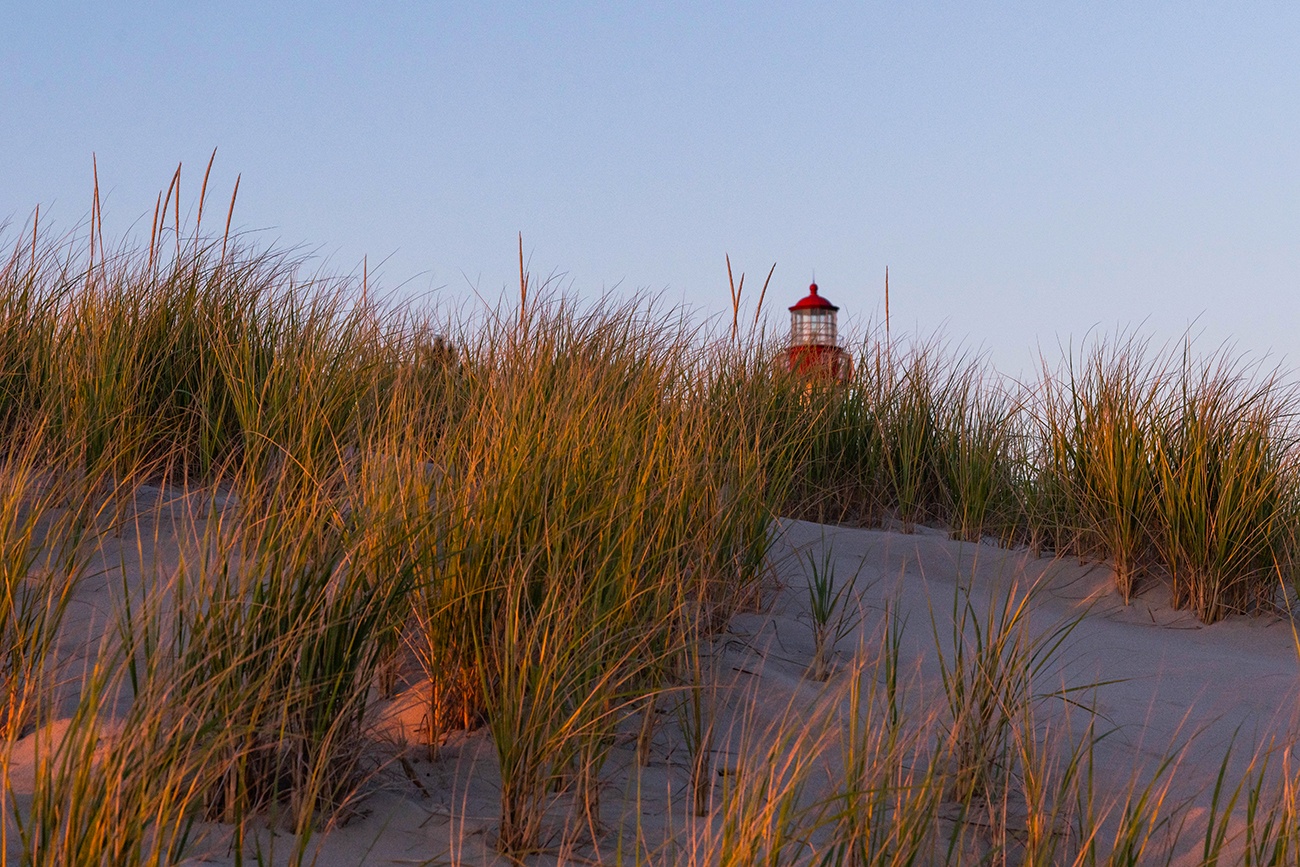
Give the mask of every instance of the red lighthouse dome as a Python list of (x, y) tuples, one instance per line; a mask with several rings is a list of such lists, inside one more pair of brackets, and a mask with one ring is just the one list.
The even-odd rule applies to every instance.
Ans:
[(813, 308), (824, 309), (828, 309), (832, 311), (836, 311), (840, 309), (818, 293), (818, 285), (814, 282), (809, 285), (809, 294), (788, 309), (792, 311), (800, 309), (809, 309)]

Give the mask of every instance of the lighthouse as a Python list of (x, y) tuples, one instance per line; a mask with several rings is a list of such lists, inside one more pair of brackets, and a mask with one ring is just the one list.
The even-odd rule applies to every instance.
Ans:
[(852, 360), (850, 354), (839, 346), (837, 328), (838, 307), (819, 294), (816, 282), (810, 285), (808, 294), (789, 308), (791, 319), (789, 343), (785, 353), (785, 364), (791, 372), (813, 378), (842, 383), (849, 381), (852, 374)]

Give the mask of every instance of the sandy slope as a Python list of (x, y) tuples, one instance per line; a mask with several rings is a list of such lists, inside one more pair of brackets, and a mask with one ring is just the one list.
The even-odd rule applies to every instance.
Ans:
[[(1041, 691), (1113, 681), (1075, 695), (1096, 714), (1096, 788), (1099, 793), (1123, 792), (1146, 777), (1166, 755), (1178, 754), (1175, 798), (1194, 799), (1188, 821), (1194, 824), (1229, 745), (1235, 746), (1228, 779), (1239, 779), (1252, 753), (1261, 743), (1287, 743), (1296, 726), (1297, 650), (1290, 620), (1279, 617), (1233, 618), (1209, 628), (1168, 607), (1159, 587), (1149, 588), (1126, 607), (1114, 596), (1106, 567), (1033, 558), (1026, 552), (949, 541), (944, 534), (923, 529), (915, 535), (828, 527), (784, 521), (773, 554), (775, 585), (764, 611), (738, 615), (714, 646), (712, 662), (718, 677), (718, 734), (714, 757), (717, 798), (741, 762), (761, 755), (764, 731), (801, 724), (845, 689), (855, 650), (879, 634), (887, 602), (906, 621), (901, 658), (914, 684), (912, 706), (920, 712), (937, 698), (938, 652), (951, 653), (953, 599), (960, 586), (970, 587), (978, 610), (1012, 586), (1039, 586), (1032, 618), (1036, 630), (1078, 620), (1057, 656), (1038, 680)], [(314, 840), (317, 864), (509, 863), (491, 850), (499, 793), (491, 746), (482, 732), (455, 735), (431, 758), (420, 737), (422, 708), (418, 683), (379, 710), (374, 772), (357, 819)], [(637, 845), (655, 861), (716, 843), (720, 818), (694, 819), (688, 801), (689, 760), (674, 715), (661, 709), (650, 764), (638, 769), (633, 727), (620, 737), (605, 768), (600, 845), (565, 843), (564, 803), (557, 803), (554, 833), (538, 862), (616, 860)], [(805, 677), (812, 657), (804, 552), (819, 552), (829, 545), (840, 581), (858, 572), (852, 605), (861, 623), (838, 644), (835, 673), (826, 685)], [(121, 588), (141, 581), (140, 547), (129, 535), (106, 548), (102, 570), (85, 581), (69, 622), (68, 652), (90, 652)], [(234, 864), (222, 827), (201, 828), (202, 844), (191, 864)], [(1041, 723), (1080, 732), (1089, 715), (1055, 700), (1039, 707)], [(30, 748), (19, 742), (11, 752), (11, 781), (20, 795), (31, 786)], [(276, 862), (287, 856), (292, 840), (268, 829), (260, 843)], [(1199, 836), (1189, 831), (1179, 847), (1179, 863), (1193, 863)], [(140, 528), (151, 543), (156, 527)]]

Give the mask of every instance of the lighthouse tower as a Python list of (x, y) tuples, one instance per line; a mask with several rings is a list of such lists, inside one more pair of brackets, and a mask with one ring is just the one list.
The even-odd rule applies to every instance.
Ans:
[(837, 324), (838, 307), (819, 294), (817, 283), (811, 283), (808, 295), (789, 308), (791, 319), (789, 343), (785, 355), (786, 365), (791, 372), (815, 378), (844, 383), (852, 376), (852, 358), (838, 343)]

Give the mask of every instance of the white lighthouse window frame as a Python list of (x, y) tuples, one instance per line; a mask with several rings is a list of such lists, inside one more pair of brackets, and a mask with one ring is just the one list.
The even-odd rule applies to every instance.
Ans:
[(791, 311), (791, 346), (837, 346), (837, 332), (836, 311), (824, 308), (810, 308)]

